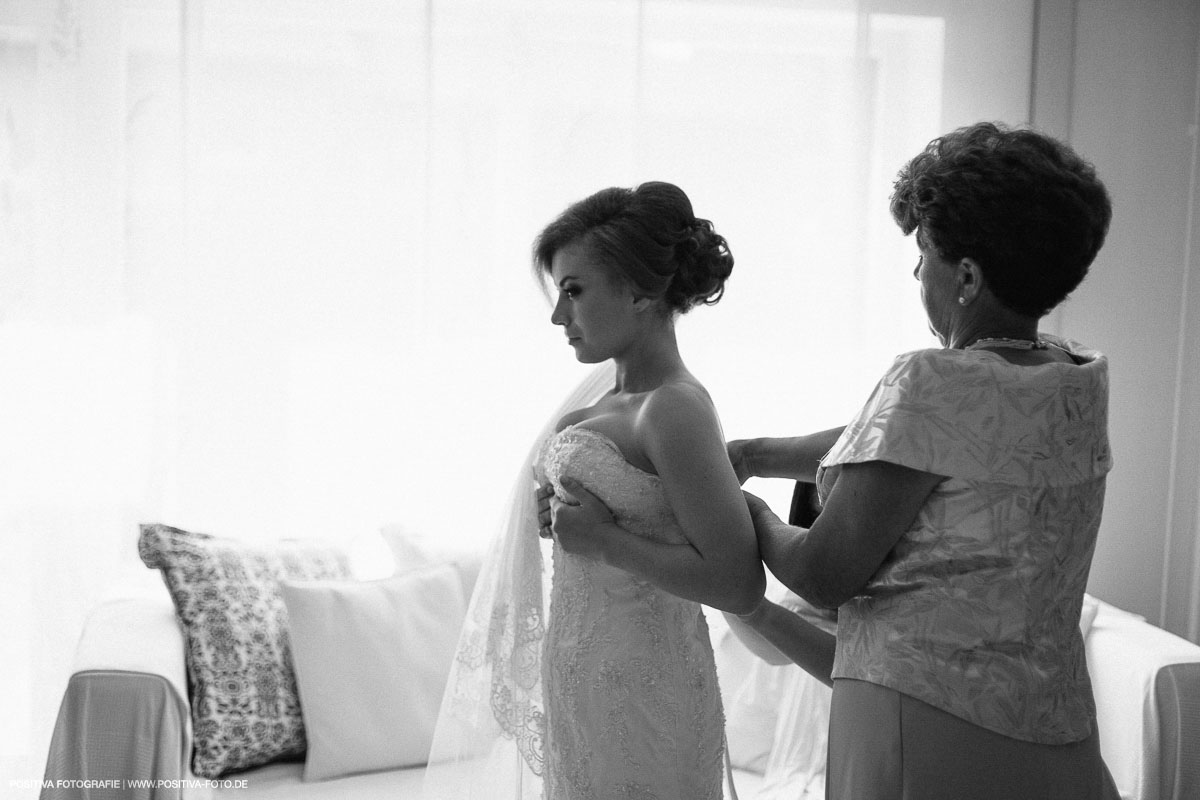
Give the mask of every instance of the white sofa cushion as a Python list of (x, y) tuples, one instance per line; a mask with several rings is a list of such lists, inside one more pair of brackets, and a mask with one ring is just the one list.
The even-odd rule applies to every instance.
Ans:
[(309, 781), (362, 772), (418, 765), (426, 761), (445, 683), (452, 662), (465, 608), (459, 574), (450, 564), (408, 571), (382, 580), (355, 582), (283, 582), (282, 593), (288, 612), (293, 655), (308, 745), (303, 779)]

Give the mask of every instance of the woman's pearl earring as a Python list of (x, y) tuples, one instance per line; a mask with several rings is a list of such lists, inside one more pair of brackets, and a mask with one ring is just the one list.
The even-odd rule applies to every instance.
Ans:
[(961, 305), (965, 305), (966, 301), (965, 297), (960, 296), (958, 299), (958, 303)]

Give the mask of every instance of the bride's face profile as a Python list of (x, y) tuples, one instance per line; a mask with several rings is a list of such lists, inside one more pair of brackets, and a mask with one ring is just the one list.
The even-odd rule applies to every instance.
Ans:
[(637, 313), (644, 302), (637, 299), (626, 282), (615, 276), (583, 244), (576, 242), (561, 248), (552, 259), (550, 273), (557, 299), (551, 317), (552, 323), (563, 327), (568, 342), (575, 350), (576, 358), (582, 363), (599, 363), (620, 353), (628, 341), (636, 335)]

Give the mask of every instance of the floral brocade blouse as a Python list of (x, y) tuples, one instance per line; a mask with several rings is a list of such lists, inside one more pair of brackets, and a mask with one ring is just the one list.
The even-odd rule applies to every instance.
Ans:
[(1106, 476), (1112, 464), (1107, 435), (1108, 374), (1106, 357), (1077, 343), (1042, 335), (1073, 354), (1077, 364), (1014, 365), (989, 350), (919, 350), (899, 356), (862, 409), (824, 459), (816, 477), (821, 500), (827, 497), (840, 471), (837, 465), (882, 460), (945, 477), (861, 593), (840, 608), (834, 677), (862, 680), (893, 688), (982, 727), (1016, 739), (1048, 744), (1074, 743), (1091, 735), (1095, 710), (1078, 621), (1103, 507)]

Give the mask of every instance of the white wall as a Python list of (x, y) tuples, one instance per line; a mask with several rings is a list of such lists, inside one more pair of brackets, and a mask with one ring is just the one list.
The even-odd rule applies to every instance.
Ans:
[(1107, 353), (1111, 361), (1110, 431), (1115, 460), (1089, 590), (1104, 599), (1142, 614), (1178, 634), (1200, 642), (1200, 545), (1200, 316), (1200, 237), (1195, 203), (1200, 35), (1200, 4), (1191, 0), (1043, 0), (1040, 6), (1032, 117), (1035, 123), (1068, 138), (1080, 152), (1093, 161), (1114, 199), (1114, 218), (1108, 239), (1088, 279), (1053, 320), (1064, 335), (1084, 341)]

